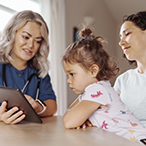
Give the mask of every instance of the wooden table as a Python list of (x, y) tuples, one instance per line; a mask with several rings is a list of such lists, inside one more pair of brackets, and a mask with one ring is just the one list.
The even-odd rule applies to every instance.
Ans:
[(0, 146), (140, 146), (140, 144), (115, 135), (99, 128), (93, 127), (89, 127), (86, 129), (78, 129), (80, 130), (74, 129), (65, 129), (62, 122), (62, 117), (60, 116), (54, 116), (52, 117), (42, 118), (43, 122), (43, 124), (25, 122), (20, 124), (12, 125), (7, 125), (2, 122), (0, 122)]

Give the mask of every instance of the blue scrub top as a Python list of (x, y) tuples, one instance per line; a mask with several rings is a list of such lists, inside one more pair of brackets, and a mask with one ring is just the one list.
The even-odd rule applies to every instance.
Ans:
[[(21, 70), (20, 71), (15, 68), (10, 64), (6, 64), (5, 67), (5, 78), (7, 86), (7, 87), (20, 88), (18, 89), (22, 90), (28, 79), (31, 75), (32, 74), (37, 72), (37, 70), (33, 69), (28, 65), (25, 69)], [(56, 101), (56, 97), (54, 92), (52, 88), (52, 86), (50, 80), (50, 76), (47, 74), (44, 78), (40, 78), (40, 87), (39, 94), (38, 96), (40, 100), (44, 101), (48, 99), (51, 99)], [(37, 86), (38, 80), (36, 76), (33, 76), (31, 80), (24, 90), (24, 94), (26, 94), (30, 96), (35, 99), (36, 99)], [(0, 63), (0, 86), (3, 86), (3, 79), (2, 75), (3, 69), (3, 64)]]

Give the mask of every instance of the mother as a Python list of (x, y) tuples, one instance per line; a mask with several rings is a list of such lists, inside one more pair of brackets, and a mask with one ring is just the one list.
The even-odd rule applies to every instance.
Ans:
[(124, 17), (123, 23), (120, 30), (120, 40), (119, 44), (123, 50), (124, 56), (129, 62), (131, 64), (135, 64), (136, 68), (135, 69), (131, 69), (127, 71), (122, 74), (117, 78), (115, 83), (114, 88), (119, 95), (120, 95), (121, 99), (128, 107), (131, 112), (133, 112), (134, 116), (142, 123), (145, 128), (146, 126), (146, 11), (143, 11)]

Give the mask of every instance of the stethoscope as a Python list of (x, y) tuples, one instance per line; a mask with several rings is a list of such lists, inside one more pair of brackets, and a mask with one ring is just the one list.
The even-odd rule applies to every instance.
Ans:
[[(27, 80), (27, 81), (24, 86), (22, 90), (21, 89), (22, 93), (23, 93), (25, 89), (30, 82), (33, 77), (36, 76), (38, 80), (37, 87), (36, 99), (34, 100), (38, 100), (39, 98), (38, 99), (40, 85), (40, 76), (39, 78), (38, 73), (35, 73), (31, 74)], [(7, 87), (7, 85), (5, 75), (5, 64), (3, 64), (2, 76), (3, 82), (3, 86), (6, 87)]]

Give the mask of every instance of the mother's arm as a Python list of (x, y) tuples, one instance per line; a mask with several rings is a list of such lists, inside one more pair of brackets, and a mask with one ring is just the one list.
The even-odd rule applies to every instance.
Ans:
[(57, 109), (57, 104), (55, 100), (49, 99), (43, 102), (46, 104), (47, 108), (44, 113), (40, 114), (40, 116), (51, 116), (56, 113)]
[[(57, 105), (55, 100), (49, 99), (43, 102), (46, 104), (46, 110), (42, 113), (38, 115), (42, 117), (51, 116), (56, 113), (57, 109)], [(42, 105), (37, 101), (34, 100), (34, 99), (27, 95), (25, 95), (25, 96), (36, 112), (37, 113), (41, 112), (43, 109)]]

